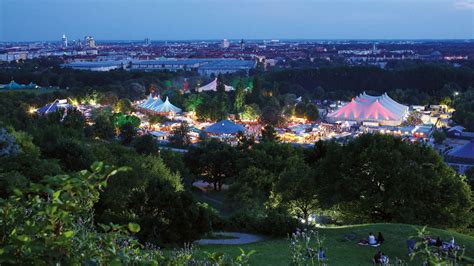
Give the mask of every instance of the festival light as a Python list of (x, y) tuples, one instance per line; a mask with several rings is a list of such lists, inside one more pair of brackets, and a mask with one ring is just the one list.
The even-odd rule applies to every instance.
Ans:
[(28, 113), (32, 114), (36, 113), (37, 109), (38, 108), (33, 107), (29, 107), (28, 112)]

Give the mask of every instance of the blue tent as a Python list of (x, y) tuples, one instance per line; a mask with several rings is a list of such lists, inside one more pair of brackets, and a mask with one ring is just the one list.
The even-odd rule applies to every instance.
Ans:
[(32, 82), (29, 83), (29, 84), (25, 86), (26, 88), (33, 89), (39, 88), (40, 87), (36, 84)]
[(51, 113), (58, 111), (58, 105), (57, 101), (54, 102), (50, 104), (47, 104), (44, 106), (40, 108), (36, 111), (38, 114), (43, 115)]
[(204, 132), (217, 135), (228, 134), (237, 134), (239, 131), (244, 132), (246, 131), (245, 127), (239, 124), (233, 123), (232, 121), (226, 120), (222, 120), (204, 129)]
[(25, 88), (25, 85), (18, 84), (18, 83), (12, 80), (9, 84), (8, 84), (3, 88), (10, 89), (21, 89)]
[(474, 139), (471, 140), (471, 141), (457, 148), (456, 148), (449, 152), (448, 156), (450, 157), (451, 161), (455, 161), (469, 163), (474, 163)]

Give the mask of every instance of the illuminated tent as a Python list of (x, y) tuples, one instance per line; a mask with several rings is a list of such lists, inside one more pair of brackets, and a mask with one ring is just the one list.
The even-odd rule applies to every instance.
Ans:
[(67, 99), (58, 100), (60, 99), (58, 99), (53, 102), (54, 103), (47, 104), (44, 106), (36, 110), (36, 112), (40, 115), (45, 115), (56, 112), (62, 109), (68, 110), (67, 109), (73, 108), (73, 106), (67, 103)]
[(146, 108), (152, 105), (155, 101), (155, 100), (152, 96), (152, 94), (150, 94), (148, 98), (142, 103), (139, 106), (139, 107), (144, 108)]
[(157, 97), (153, 97), (150, 95), (144, 102), (138, 105), (138, 107), (142, 108), (143, 110), (152, 112), (161, 113), (180, 113), (182, 110), (179, 108), (170, 103), (168, 96), (165, 101), (164, 103), (161, 98), (159, 96)]
[(245, 127), (239, 124), (233, 123), (232, 121), (226, 120), (222, 120), (218, 122), (217, 122), (210, 126), (204, 129), (204, 132), (216, 135), (231, 134), (237, 134), (239, 131), (244, 132), (246, 131)]
[(16, 82), (13, 79), (12, 81), (3, 87), (6, 89), (21, 89), (25, 88), (25, 85), (20, 84)]
[[(217, 91), (217, 78), (215, 78), (212, 82), (208, 83), (208, 84), (201, 87), (197, 88), (197, 92), (210, 91)], [(235, 89), (231, 86), (225, 85), (224, 83), (225, 90), (226, 92), (234, 90)]]
[(148, 110), (152, 111), (157, 108), (161, 105), (163, 104), (163, 102), (160, 96), (156, 97), (154, 97), (150, 94), (148, 98), (142, 103), (137, 106), (139, 107)]
[(7, 89), (36, 89), (41, 87), (32, 82), (26, 85), (17, 83), (13, 79), (10, 83), (2, 85), (0, 85), (0, 88)]
[(177, 113), (181, 112), (181, 109), (177, 107), (170, 103), (169, 99), (167, 97), (164, 103), (161, 104), (156, 106), (155, 105), (149, 108), (152, 111), (159, 113)]
[(370, 96), (364, 92), (351, 100), (351, 102), (337, 110), (327, 115), (327, 120), (330, 122), (345, 121), (368, 122), (376, 122), (381, 125), (394, 126), (400, 125), (406, 118), (408, 114), (408, 106), (403, 105), (398, 103), (389, 97), (386, 93), (380, 96)]

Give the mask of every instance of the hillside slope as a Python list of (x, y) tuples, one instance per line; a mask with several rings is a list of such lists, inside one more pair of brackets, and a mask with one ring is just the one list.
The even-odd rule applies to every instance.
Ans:
[[(324, 238), (324, 246), (326, 250), (326, 254), (330, 261), (330, 265), (372, 265), (371, 260), (375, 253), (379, 250), (388, 255), (392, 261), (397, 257), (412, 265), (419, 265), (419, 263), (409, 261), (408, 252), (406, 241), (410, 236), (416, 235), (416, 228), (421, 228), (417, 226), (403, 224), (365, 224), (357, 225), (319, 229), (319, 231)], [(199, 252), (203, 257), (206, 252), (223, 252), (234, 256), (239, 254), (238, 248), (240, 247), (246, 250), (256, 250), (257, 252), (252, 258), (252, 265), (289, 265), (290, 261), (289, 247), (289, 242), (285, 239), (272, 239), (262, 242), (238, 246), (234, 246), (212, 245), (199, 247)], [(428, 228), (431, 236), (435, 238), (439, 236), (443, 240), (448, 240), (452, 235), (458, 244), (466, 247), (466, 256), (474, 258), (474, 237), (461, 234), (446, 230)], [(377, 235), (377, 232), (382, 232), (386, 242), (381, 246), (377, 248), (357, 245), (357, 240), (366, 238), (370, 231)], [(357, 238), (353, 241), (341, 241), (344, 235), (350, 233), (355, 234)]]

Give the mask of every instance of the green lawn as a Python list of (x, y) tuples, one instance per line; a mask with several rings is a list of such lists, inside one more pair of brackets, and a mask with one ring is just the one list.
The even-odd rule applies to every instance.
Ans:
[[(326, 250), (326, 254), (330, 261), (330, 265), (372, 265), (371, 260), (375, 253), (379, 250), (388, 255), (392, 261), (397, 257), (407, 262), (411, 265), (420, 265), (420, 263), (410, 262), (407, 253), (407, 248), (406, 241), (408, 237), (416, 234), (414, 226), (402, 224), (367, 224), (365, 225), (359, 225), (320, 229), (319, 231), (325, 239), (324, 246)], [(257, 243), (238, 246), (227, 246), (219, 245), (199, 246), (199, 255), (204, 256), (205, 252), (223, 252), (232, 256), (239, 255), (239, 247), (248, 250), (256, 249), (257, 253), (252, 256), (253, 265), (288, 265), (290, 261), (288, 243), (287, 239), (269, 239), (269, 240)], [(444, 241), (453, 236), (458, 244), (466, 246), (466, 255), (471, 258), (474, 257), (474, 237), (461, 234), (449, 231), (429, 228), (432, 237), (440, 236)], [(367, 246), (360, 246), (356, 244), (357, 240), (366, 238), (369, 232), (376, 234), (380, 231), (384, 234), (385, 242), (382, 246), (376, 248)], [(357, 236), (355, 241), (345, 242), (339, 241), (344, 234), (353, 233)]]

